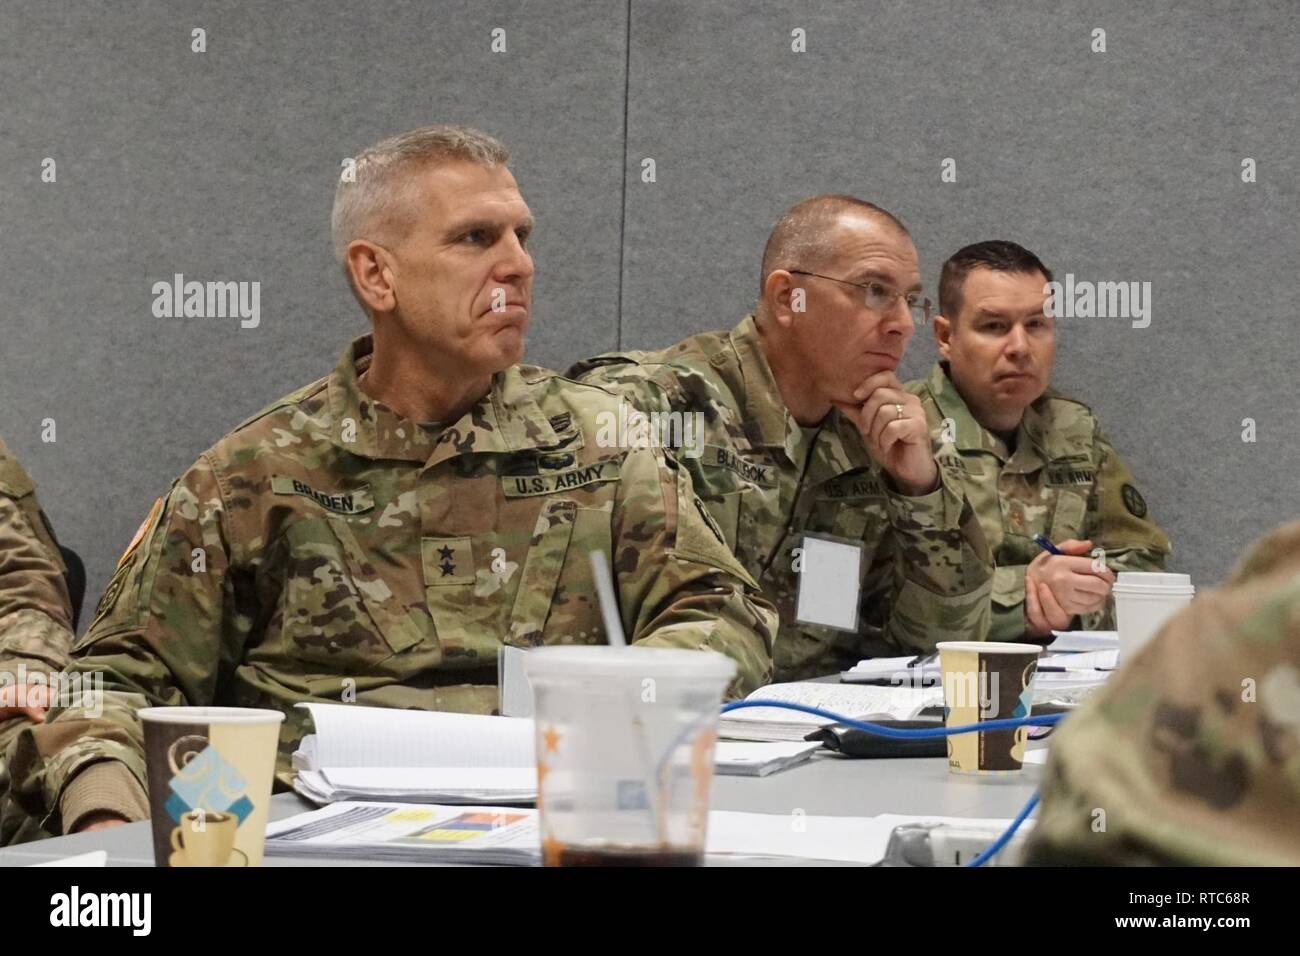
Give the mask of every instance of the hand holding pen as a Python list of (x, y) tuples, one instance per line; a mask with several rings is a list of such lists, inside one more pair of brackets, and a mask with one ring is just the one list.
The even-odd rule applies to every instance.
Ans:
[(1025, 569), (1025, 632), (1042, 638), (1054, 630), (1068, 629), (1075, 616), (1097, 612), (1103, 609), (1116, 577), (1109, 568), (1095, 569), (1091, 555), (1092, 541), (1070, 539), (1054, 545), (1042, 535), (1036, 535), (1034, 539), (1044, 550)]

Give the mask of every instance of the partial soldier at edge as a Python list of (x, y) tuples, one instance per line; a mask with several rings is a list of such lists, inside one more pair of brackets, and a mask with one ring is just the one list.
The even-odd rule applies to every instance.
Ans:
[(1300, 866), (1300, 520), (1276, 529), (1253, 546), (1223, 586), (1202, 593), (1056, 730), (1044, 777), (1041, 808), (1026, 850), (1026, 863), (1048, 865)]

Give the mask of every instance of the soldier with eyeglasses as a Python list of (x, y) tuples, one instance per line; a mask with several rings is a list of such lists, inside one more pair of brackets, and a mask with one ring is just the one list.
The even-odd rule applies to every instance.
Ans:
[[(989, 627), (989, 596), (993, 570), (983, 533), (955, 472), (943, 469), (932, 452), (924, 409), (894, 374), (917, 324), (927, 321), (932, 305), (922, 292), (917, 253), (906, 227), (890, 213), (871, 203), (845, 195), (820, 195), (794, 205), (776, 224), (764, 249), (757, 307), (732, 330), (700, 333), (659, 352), (612, 352), (574, 365), (568, 375), (619, 389), (642, 413), (699, 413), (705, 434), (701, 455), (681, 457), (704, 504), (740, 560), (781, 613), (781, 625), (775, 647), (775, 680), (797, 680), (843, 670), (865, 657), (929, 652), (943, 639), (983, 639)], [(828, 539), (851, 548), (832, 549), (828, 574), (857, 569), (857, 619), (826, 620), (799, 599), (809, 538)]]

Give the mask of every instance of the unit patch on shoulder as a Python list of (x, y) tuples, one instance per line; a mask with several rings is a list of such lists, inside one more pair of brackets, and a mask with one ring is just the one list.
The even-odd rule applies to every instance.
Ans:
[(1122, 486), (1121, 493), (1122, 499), (1128, 511), (1137, 518), (1145, 518), (1148, 511), (1146, 503), (1143, 497), (1133, 485), (1127, 483)]
[(121, 568), (130, 558), (156, 522), (162, 509), (163, 499), (157, 498), (145, 519), (138, 528), (117, 564), (117, 568)]

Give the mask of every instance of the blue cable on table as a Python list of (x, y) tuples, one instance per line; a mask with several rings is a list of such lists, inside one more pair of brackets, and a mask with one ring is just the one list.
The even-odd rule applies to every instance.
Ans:
[(977, 867), (981, 866), (1004, 848), (1040, 801), (1040, 793), (1036, 790), (1029, 800), (1000, 836), (965, 866), (972, 867)]
[[(932, 739), (973, 732), (1008, 729), (1024, 726), (1053, 726), (1067, 714), (1056, 714), (1002, 719), (958, 726), (928, 729), (922, 728), (895, 728), (847, 717), (821, 708), (785, 701), (741, 700), (722, 705), (721, 713), (753, 707), (776, 707), (815, 715), (879, 736), (895, 739)], [(1002, 834), (966, 866), (973, 867), (981, 866), (1005, 847), (1040, 801), (1037, 790)]]
[(752, 700), (747, 699), (724, 704), (721, 709), (722, 713), (753, 707), (773, 707), (798, 711), (826, 718), (878, 736), (895, 739), (925, 739), (942, 738), (952, 735), (994, 730), (1011, 729), (1022, 726), (1050, 726), (1056, 724), (1066, 714), (1057, 714), (1001, 719), (954, 727), (922, 728), (895, 728), (850, 718), (813, 706), (784, 701)]

